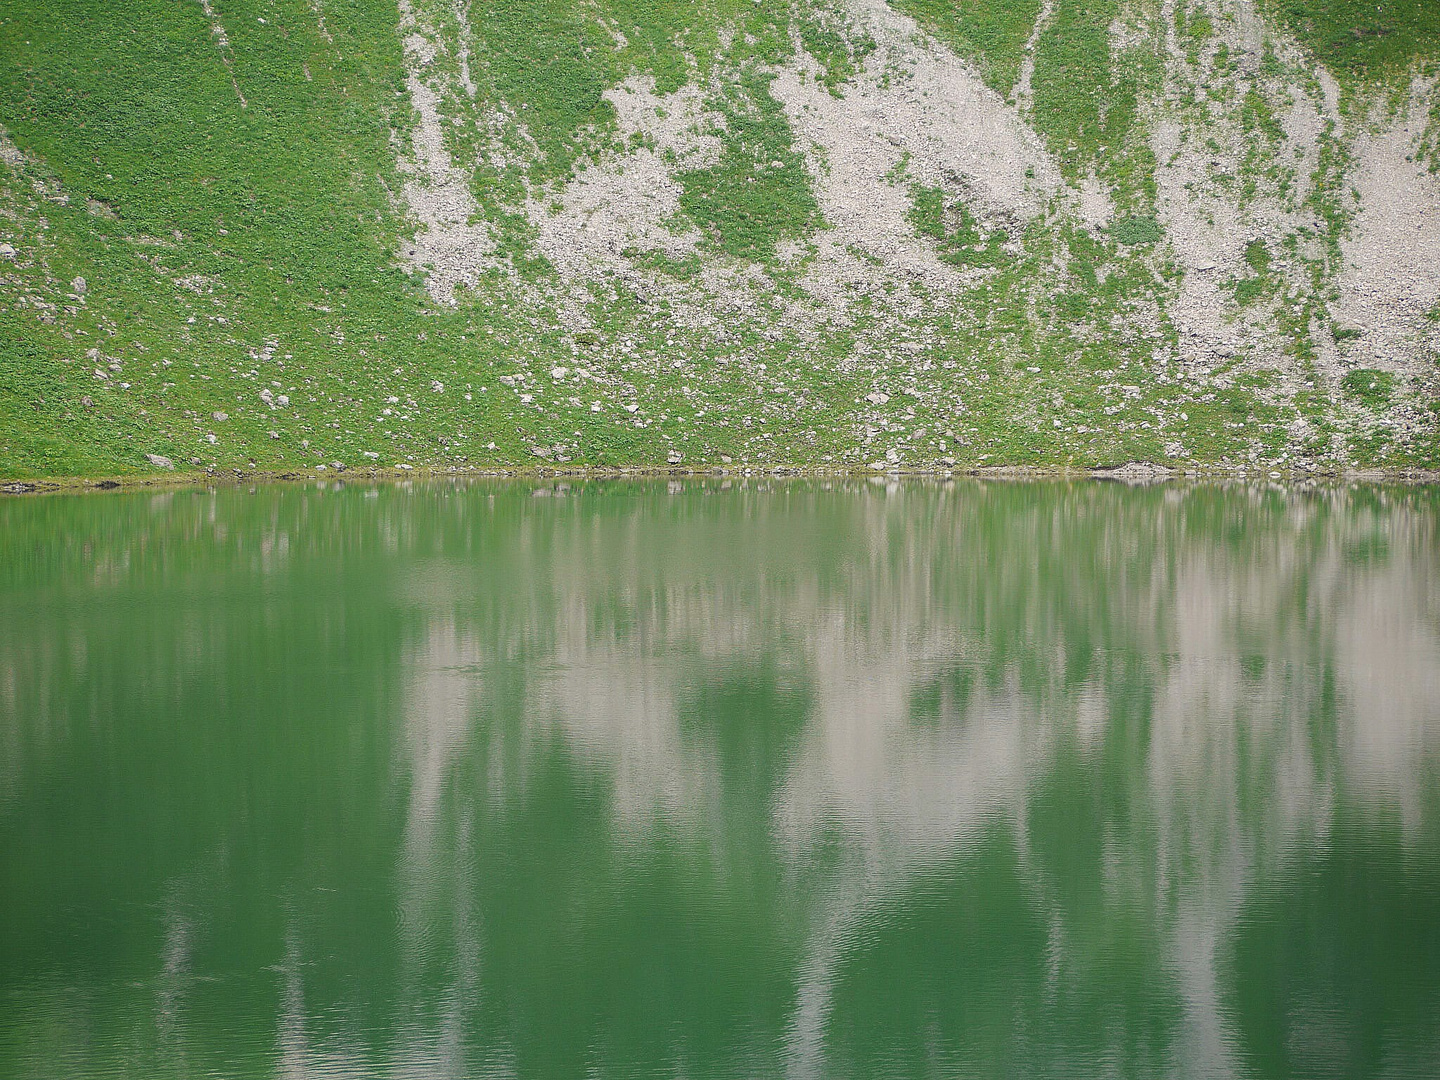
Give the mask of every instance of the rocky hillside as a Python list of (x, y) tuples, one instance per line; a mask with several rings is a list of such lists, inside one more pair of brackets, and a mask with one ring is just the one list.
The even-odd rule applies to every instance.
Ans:
[(1154, 464), (1271, 470), (1440, 467), (1440, 5), (1421, 0), (397, 0), (0, 0), (0, 478), (241, 469), (605, 467), (898, 469)]

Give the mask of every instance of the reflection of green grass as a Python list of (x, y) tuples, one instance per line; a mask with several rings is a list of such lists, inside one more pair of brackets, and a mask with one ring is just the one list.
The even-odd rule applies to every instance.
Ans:
[[(1371, 1076), (1386, 1073), (1392, 1058), (1405, 1056), (1401, 1046), (1423, 1046), (1440, 996), (1432, 981), (1440, 961), (1440, 940), (1423, 930), (1440, 919), (1440, 884), (1431, 861), (1409, 861), (1398, 821), (1377, 817), (1369, 820), (1357, 806), (1337, 807), (1335, 835), (1365, 836), (1364, 842), (1317, 845), (1264, 889), (1251, 890), (1237, 912), (1235, 936), (1220, 970), (1221, 985), (1235, 1009), (1236, 1039), (1257, 1075), (1272, 1077), (1317, 1074), (1305, 1009), (1309, 1001), (1323, 1000), (1347, 1021), (1324, 1047), (1325, 1072), (1335, 1076)], [(1334, 740), (1338, 711), (1327, 705), (1314, 722), (1312, 739)], [(1423, 979), (1427, 989), (1416, 998), (1408, 988)], [(1378, 502), (1389, 492), (1365, 493)]]

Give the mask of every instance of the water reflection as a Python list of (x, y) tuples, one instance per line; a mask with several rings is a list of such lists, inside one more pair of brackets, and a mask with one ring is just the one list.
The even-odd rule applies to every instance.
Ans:
[(453, 1076), (1440, 1075), (1440, 495), (1429, 489), (964, 484), (412, 485), (0, 502), (0, 914), (0, 1072), (22, 1075), (192, 1074)]

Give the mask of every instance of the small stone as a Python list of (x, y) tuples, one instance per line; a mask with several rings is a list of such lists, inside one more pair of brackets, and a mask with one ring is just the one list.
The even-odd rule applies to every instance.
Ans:
[(879, 391), (874, 391), (867, 395), (865, 400), (874, 405), (880, 406), (886, 404), (890, 399), (889, 395)]
[(207, 433), (205, 436), (205, 440), (212, 445), (216, 444), (218, 438), (212, 433)]
[(273, 440), (277, 440), (281, 437), (279, 432), (272, 429), (269, 433), (269, 437)]
[(86, 279), (82, 276), (76, 276), (71, 283), (71, 290), (74, 294), (84, 296), (88, 290)]
[(173, 470), (174, 464), (172, 460), (162, 455), (156, 454), (147, 454), (146, 457), (149, 463), (158, 468)]
[(222, 411), (216, 411), (212, 413), (213, 419), (219, 422), (224, 422), (229, 420), (228, 414)]
[(438, 380), (432, 380), (431, 387), (432, 392), (439, 393), (444, 391), (444, 384)]
[(94, 408), (94, 400), (88, 395), (83, 395), (81, 399), (81, 404), (86, 408)]
[(0, 257), (13, 258), (16, 256), (16, 249), (11, 245), (7, 243), (0, 243)]
[(667, 455), (667, 462), (672, 465), (679, 464), (682, 460), (682, 455), (677, 451), (672, 450)]

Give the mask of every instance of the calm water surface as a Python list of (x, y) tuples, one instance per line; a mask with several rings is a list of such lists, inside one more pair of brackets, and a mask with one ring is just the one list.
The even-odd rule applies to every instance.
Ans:
[(38, 1077), (1426, 1077), (1440, 1077), (1440, 492), (1434, 489), (1140, 488), (1103, 484), (724, 484), (360, 485), (15, 499), (0, 504), (0, 1077)]

